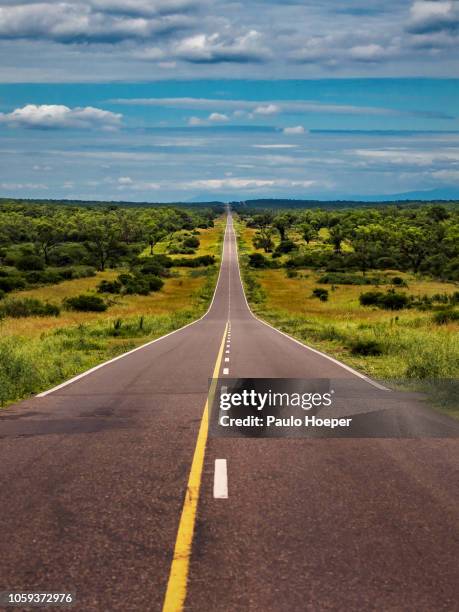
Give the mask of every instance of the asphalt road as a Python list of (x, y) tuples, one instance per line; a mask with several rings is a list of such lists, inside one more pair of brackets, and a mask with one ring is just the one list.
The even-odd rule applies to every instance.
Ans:
[[(187, 484), (208, 389), (208, 381), (217, 365), (222, 378), (324, 378), (353, 383), (372, 398), (342, 409), (356, 413), (378, 412), (376, 437), (363, 428), (362, 437), (286, 439), (210, 436), (207, 441), (184, 609), (198, 612), (213, 611), (393, 610), (434, 611), (459, 609), (457, 564), (458, 542), (458, 424), (425, 408), (416, 397), (385, 391), (336, 362), (296, 343), (254, 318), (247, 306), (240, 281), (234, 232), (229, 218), (219, 281), (211, 308), (201, 320), (46, 395), (22, 402), (0, 413), (0, 591), (68, 591), (76, 593), (78, 611), (155, 611), (163, 608), (182, 510), (187, 500)], [(215, 459), (226, 459), (228, 495), (215, 499)]]

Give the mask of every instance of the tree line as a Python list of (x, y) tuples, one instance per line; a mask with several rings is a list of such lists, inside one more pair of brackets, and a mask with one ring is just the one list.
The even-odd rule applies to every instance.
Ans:
[(110, 268), (128, 265), (146, 249), (153, 256), (156, 245), (167, 240), (172, 252), (192, 254), (199, 245), (198, 230), (213, 226), (214, 219), (222, 211), (217, 207), (203, 208), (161, 207), (77, 206), (22, 202), (2, 200), (0, 204), (0, 291), (5, 292), (30, 285), (52, 283), (68, 278), (86, 276)]
[(421, 206), (384, 206), (337, 211), (319, 210), (286, 210), (278, 211), (238, 210), (239, 214), (248, 226), (257, 229), (253, 242), (254, 248), (263, 250), (265, 254), (257, 253), (250, 261), (254, 267), (276, 266), (322, 268), (334, 272), (358, 270), (364, 273), (371, 269), (390, 269), (427, 274), (436, 278), (455, 281), (459, 280), (459, 207), (432, 204)]

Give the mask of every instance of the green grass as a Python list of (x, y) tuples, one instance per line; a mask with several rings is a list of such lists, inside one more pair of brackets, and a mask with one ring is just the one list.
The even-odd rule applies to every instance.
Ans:
[(157, 315), (141, 315), (122, 317), (106, 317), (97, 321), (53, 329), (34, 336), (21, 336), (10, 335), (0, 339), (0, 405), (3, 406), (49, 388), (108, 359), (121, 354), (139, 345), (168, 333), (196, 319), (206, 311), (214, 290), (217, 272), (214, 268), (207, 275), (204, 284), (195, 295), (191, 308), (178, 310), (169, 314)]

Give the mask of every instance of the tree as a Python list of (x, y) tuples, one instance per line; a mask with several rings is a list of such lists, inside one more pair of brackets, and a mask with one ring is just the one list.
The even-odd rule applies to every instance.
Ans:
[(115, 258), (120, 252), (120, 228), (115, 215), (111, 213), (103, 216), (90, 216), (87, 221), (86, 233), (87, 237), (86, 246), (89, 252), (93, 254), (96, 259), (99, 271), (104, 271), (107, 263), (110, 258)]
[(336, 224), (331, 227), (329, 231), (329, 243), (333, 245), (334, 250), (337, 254), (341, 252), (342, 243), (346, 236), (346, 234), (343, 228), (340, 224)]
[(253, 239), (253, 244), (256, 249), (263, 248), (266, 253), (271, 252), (274, 246), (274, 241), (273, 243), (272, 237), (274, 233), (274, 229), (271, 227), (264, 227), (258, 231)]
[(300, 228), (302, 233), (303, 238), (308, 245), (313, 240), (317, 237), (317, 231), (313, 228), (311, 224), (307, 223), (303, 223)]
[(33, 231), (34, 240), (37, 250), (43, 257), (46, 265), (49, 265), (49, 258), (51, 250), (63, 240), (63, 229), (57, 221), (55, 217), (52, 221), (49, 219), (40, 219), (35, 223)]

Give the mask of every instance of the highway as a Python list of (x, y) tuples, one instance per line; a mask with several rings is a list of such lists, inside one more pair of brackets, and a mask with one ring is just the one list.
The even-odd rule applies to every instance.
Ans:
[[(0, 412), (0, 517), (0, 591), (68, 591), (76, 594), (76, 611), (153, 611), (160, 610), (280, 612), (333, 610), (398, 610), (434, 611), (458, 609), (458, 423), (425, 408), (413, 394), (394, 393), (337, 362), (289, 338), (255, 318), (249, 310), (241, 284), (232, 218), (228, 215), (219, 280), (212, 303), (204, 318), (65, 384)], [(265, 438), (207, 436), (207, 390), (211, 378), (324, 378), (355, 383), (364, 394), (395, 407), (379, 418), (377, 433), (361, 429), (362, 437)]]

